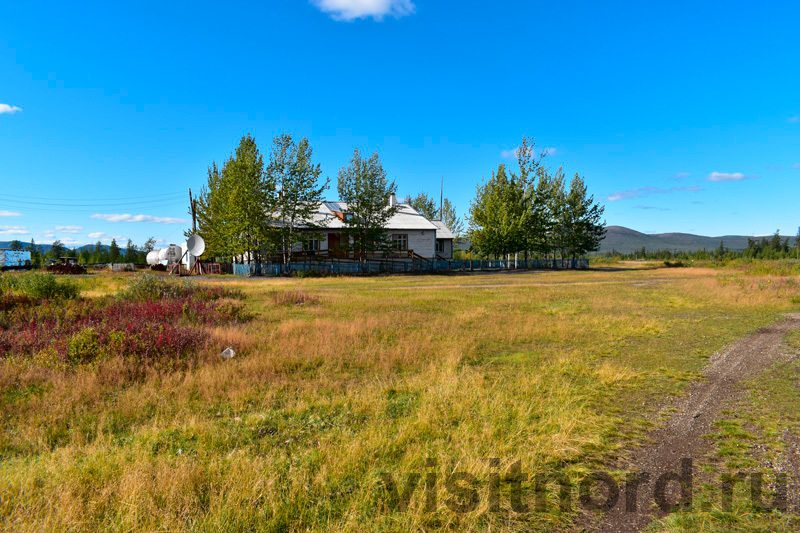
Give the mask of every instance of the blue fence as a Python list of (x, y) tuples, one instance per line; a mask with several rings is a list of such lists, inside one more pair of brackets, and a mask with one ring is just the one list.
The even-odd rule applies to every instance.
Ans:
[[(302, 272), (341, 275), (393, 273), (416, 273), (490, 271), (530, 269), (588, 269), (589, 259), (566, 260), (556, 259), (532, 259), (528, 260), (447, 260), (425, 261), (370, 261), (363, 263), (353, 261), (321, 262), (308, 261), (291, 263), (290, 272)], [(233, 265), (233, 274), (243, 276), (279, 276), (289, 273), (289, 269), (281, 263), (246, 263)]]

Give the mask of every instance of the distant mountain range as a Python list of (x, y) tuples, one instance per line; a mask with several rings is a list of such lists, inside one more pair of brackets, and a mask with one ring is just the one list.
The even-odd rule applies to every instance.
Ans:
[[(51, 244), (43, 244), (37, 243), (37, 247), (44, 252), (50, 251)], [(0, 241), (0, 249), (8, 249), (10, 246), (12, 241)], [(79, 252), (88, 247), (93, 245), (83, 245), (76, 248)], [(31, 241), (23, 241), (23, 250), (26, 250)], [(103, 249), (108, 249), (108, 245), (102, 245)], [(67, 246), (68, 250), (72, 250), (72, 246)]]
[[(748, 239), (753, 237), (738, 235), (730, 235), (711, 237), (682, 233), (645, 234), (622, 226), (608, 226), (606, 236), (601, 245), (601, 253), (615, 250), (622, 253), (628, 253), (639, 250), (644, 247), (649, 251), (665, 250), (687, 252), (705, 249), (710, 250), (717, 249), (722, 241), (726, 248), (737, 251), (747, 248)], [(794, 244), (795, 238), (790, 237), (790, 243)], [(760, 239), (763, 237), (754, 237)]]
[[(640, 250), (643, 246), (649, 251), (665, 250), (690, 252), (705, 249), (710, 250), (717, 249), (722, 241), (726, 248), (736, 251), (746, 249), (749, 236), (729, 235), (712, 237), (683, 233), (646, 234), (621, 226), (608, 226), (606, 236), (601, 245), (600, 254), (614, 250), (621, 253), (628, 253)], [(11, 241), (0, 241), (0, 249), (8, 248)], [(469, 243), (463, 243), (457, 247), (464, 250), (469, 248)], [(40, 247), (45, 251), (49, 250), (50, 244), (41, 244)], [(790, 237), (790, 244), (794, 245), (795, 237)], [(82, 250), (86, 246), (82, 246), (77, 249)]]

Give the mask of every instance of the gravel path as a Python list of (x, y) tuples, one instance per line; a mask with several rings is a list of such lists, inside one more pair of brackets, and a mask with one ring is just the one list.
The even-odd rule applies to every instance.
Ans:
[[(651, 443), (635, 451), (631, 461), (626, 470), (630, 472), (648, 472), (651, 480), (640, 485), (637, 498), (629, 497), (622, 488), (618, 504), (608, 512), (598, 524), (588, 529), (605, 533), (630, 533), (640, 531), (657, 516), (664, 515), (654, 503), (655, 479), (667, 472), (681, 473), (683, 458), (698, 458), (708, 449), (710, 442), (702, 437), (712, 431), (713, 423), (719, 413), (744, 391), (735, 385), (741, 381), (755, 377), (779, 361), (790, 357), (783, 345), (784, 336), (790, 331), (800, 329), (800, 314), (792, 314), (776, 324), (761, 329), (735, 342), (713, 356), (704, 373), (706, 380), (689, 387), (687, 396), (681, 397), (673, 406), (677, 410), (663, 426), (653, 432), (648, 439)], [(669, 483), (673, 490), (666, 493), (666, 502), (677, 502), (680, 497), (679, 483)], [(626, 510), (626, 505), (631, 509), (635, 499), (636, 511)]]

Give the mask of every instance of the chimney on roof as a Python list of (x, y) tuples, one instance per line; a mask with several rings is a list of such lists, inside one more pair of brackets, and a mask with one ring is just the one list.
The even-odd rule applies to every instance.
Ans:
[(395, 193), (391, 193), (389, 197), (389, 206), (392, 207), (398, 204), (397, 200), (396, 195)]

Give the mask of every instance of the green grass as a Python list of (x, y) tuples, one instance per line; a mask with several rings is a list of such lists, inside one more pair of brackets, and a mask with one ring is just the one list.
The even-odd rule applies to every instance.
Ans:
[[(130, 372), (121, 361), (108, 361), (86, 370), (49, 371), (32, 361), (6, 361), (0, 376), (3, 429), (0, 439), (0, 517), (6, 529), (32, 530), (189, 531), (414, 531), (418, 530), (541, 531), (571, 528), (579, 515), (550, 506), (546, 511), (523, 514), (489, 508), (487, 479), (520, 460), (526, 473), (561, 471), (573, 480), (619, 459), (653, 427), (659, 405), (694, 381), (714, 350), (797, 307), (790, 300), (800, 294), (793, 283), (760, 285), (749, 275), (732, 282), (700, 268), (443, 276), (282, 279), (213, 279), (205, 282), (243, 290), (254, 320), (245, 325), (210, 328), (212, 341), (185, 370)], [(444, 481), (452, 472), (467, 472), (477, 479), (479, 504), (467, 513), (452, 512)], [(401, 487), (415, 471), (423, 476), (405, 512), (391, 511), (381, 474), (391, 473)], [(311, 306), (276, 301), (275, 295), (297, 290), (319, 299)], [(87, 293), (119, 290), (125, 278), (99, 276)], [(434, 472), (438, 477), (436, 508), (426, 511), (425, 478)], [(237, 351), (235, 358), (224, 362), (217, 355), (229, 345)]]

